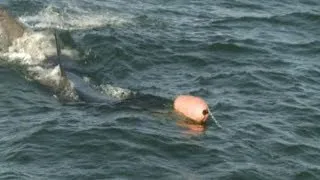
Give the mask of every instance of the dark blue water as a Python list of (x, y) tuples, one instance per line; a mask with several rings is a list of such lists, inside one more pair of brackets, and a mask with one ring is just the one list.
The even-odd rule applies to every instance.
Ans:
[[(31, 28), (58, 28), (69, 31), (78, 47), (87, 56), (77, 63), (76, 72), (92, 77), (97, 83), (108, 83), (150, 95), (150, 98), (140, 99), (140, 103), (125, 102), (115, 106), (86, 103), (65, 104), (58, 101), (50, 91), (35, 82), (26, 80), (17, 68), (2, 66), (0, 70), (0, 179), (196, 179), (256, 179), (303, 180), (320, 179), (320, 83), (320, 0), (271, 1), (235, 0), (172, 1), (78, 0), (63, 1), (45, 0), (5, 0), (0, 3)], [(171, 112), (170, 101), (178, 94), (191, 94), (203, 97), (208, 103), (223, 127), (218, 129), (213, 122), (202, 132), (195, 132), (177, 125), (178, 120)]]

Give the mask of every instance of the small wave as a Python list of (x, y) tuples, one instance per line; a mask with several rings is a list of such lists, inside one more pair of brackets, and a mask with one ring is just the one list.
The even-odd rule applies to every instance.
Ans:
[(319, 22), (320, 20), (320, 16), (319, 14), (315, 14), (310, 12), (292, 12), (294, 13), (289, 13), (282, 16), (274, 16), (277, 17), (284, 17), (282, 18), (291, 17), (298, 18), (307, 20), (312, 21)]
[(259, 4), (261, 3), (256, 3), (256, 4), (251, 2), (251, 3), (248, 2), (244, 3), (246, 2), (236, 1), (227, 1), (225, 2), (224, 2), (220, 4), (221, 6), (229, 9), (236, 8), (243, 8), (253, 10), (262, 10), (264, 9), (263, 5)]
[(320, 47), (320, 41), (316, 40), (312, 40), (314, 41), (298, 42), (276, 42), (274, 43), (280, 46), (285, 46), (291, 48), (297, 48), (312, 49), (316, 49)]
[(278, 50), (282, 52), (286, 52), (288, 51), (294, 53), (295, 53), (298, 55), (306, 54), (307, 55), (314, 55), (316, 56), (320, 50), (320, 41), (314, 40), (302, 40), (298, 41), (278, 41), (274, 42), (274, 46), (276, 46), (272, 49)]
[(320, 135), (320, 126), (318, 125), (314, 126), (316, 125), (309, 123), (305, 123), (301, 125), (299, 125), (296, 127), (294, 132), (298, 135), (305, 138), (310, 138), (310, 140), (312, 139), (316, 141), (317, 141), (317, 137), (319, 137)]
[(21, 21), (31, 28), (36, 28), (40, 29), (47, 28), (57, 28), (65, 30), (71, 30), (88, 29), (101, 27), (108, 26), (119, 26), (127, 23), (128, 19), (115, 15), (109, 12), (102, 12), (100, 11), (96, 12), (83, 9), (72, 4), (68, 3), (68, 6), (62, 8), (51, 5), (48, 6), (36, 14), (34, 15), (21, 16), (19, 19)]
[[(286, 141), (280, 140), (276, 140), (275, 142), (271, 144), (270, 148), (274, 150), (276, 152), (278, 152), (278, 154), (288, 158), (294, 157), (293, 161), (301, 161), (310, 166), (310, 167), (319, 165), (319, 161), (315, 161), (313, 160), (311, 161), (306, 159), (306, 157), (312, 155), (319, 154), (320, 150), (316, 145), (309, 143), (298, 143), (300, 142), (291, 143)], [(306, 152), (308, 152), (308, 155), (306, 155)]]
[(0, 179), (29, 179), (32, 177), (26, 173), (21, 172), (17, 171), (19, 172), (13, 170), (10, 168), (5, 168), (1, 167), (2, 171), (1, 169), (2, 172), (0, 174)]
[(265, 16), (250, 16), (230, 17), (226, 17), (223, 19), (219, 19), (212, 22), (212, 24), (222, 24), (229, 23), (242, 22), (246, 23), (251, 22), (264, 22), (272, 24), (289, 25), (294, 25), (292, 26), (298, 25), (302, 25), (300, 24), (301, 22), (299, 21), (310, 21), (319, 22), (319, 15), (307, 12), (294, 12), (290, 13), (281, 15)]
[[(249, 53), (247, 52), (256, 53), (263, 53), (267, 51), (257, 47), (255, 47), (252, 45), (245, 44), (241, 44), (236, 42), (228, 42), (226, 43), (214, 43), (210, 45), (209, 44), (209, 49), (215, 51), (226, 51), (232, 53)], [(244, 43), (246, 43), (245, 41)]]
[(317, 176), (318, 169), (316, 168), (309, 168), (306, 170), (304, 170), (296, 172), (295, 177), (295, 179), (318, 179)]

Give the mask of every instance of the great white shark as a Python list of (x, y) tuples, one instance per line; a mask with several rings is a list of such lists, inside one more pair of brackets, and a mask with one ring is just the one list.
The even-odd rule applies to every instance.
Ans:
[[(79, 59), (79, 52), (71, 48), (61, 48), (61, 42), (58, 31), (53, 29), (36, 31), (28, 28), (7, 12), (7, 11), (0, 7), (0, 64), (19, 66), (22, 73), (27, 79), (35, 81), (47, 88), (51, 90), (58, 99), (64, 102), (88, 102), (101, 103), (110, 105), (117, 104), (121, 105), (123, 102), (131, 107), (138, 108), (140, 110), (145, 110), (144, 107), (150, 112), (150, 107), (154, 113), (169, 113), (166, 111), (159, 110), (159, 106), (166, 110), (167, 104), (172, 101), (167, 99), (151, 95), (144, 94), (108, 85), (99, 85), (87, 80), (63, 65), (67, 62), (71, 62), (75, 59)], [(199, 126), (187, 123), (179, 123), (183, 126), (191, 126), (188, 128), (199, 130)], [(201, 125), (200, 131), (204, 130), (204, 127)], [(220, 125), (216, 122), (218, 126)]]
[[(103, 102), (115, 102), (121, 99), (127, 99), (132, 97), (136, 94), (128, 90), (107, 85), (108, 86), (95, 85), (87, 81), (82, 77), (70, 71), (66, 68), (62, 66), (63, 62), (72, 61), (76, 58), (79, 58), (77, 50), (71, 49), (61, 49), (60, 44), (59, 33), (55, 30), (46, 30), (36, 31), (28, 28), (11, 15), (4, 9), (0, 7), (0, 61), (5, 61), (0, 64), (12, 64), (20, 66), (23, 74), (26, 78), (37, 82), (51, 90), (59, 100), (70, 102), (84, 101)], [(118, 94), (111, 94), (105, 90), (107, 87)]]

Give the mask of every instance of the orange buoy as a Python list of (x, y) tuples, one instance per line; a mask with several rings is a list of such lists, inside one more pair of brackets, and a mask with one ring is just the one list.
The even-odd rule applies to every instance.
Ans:
[(202, 124), (208, 119), (209, 113), (209, 109), (207, 104), (202, 98), (194, 96), (188, 95), (181, 95), (177, 97), (174, 102), (174, 110), (197, 123)]

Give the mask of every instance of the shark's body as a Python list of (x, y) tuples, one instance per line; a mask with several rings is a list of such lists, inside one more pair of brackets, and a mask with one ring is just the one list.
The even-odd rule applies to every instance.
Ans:
[[(93, 85), (86, 81), (81, 77), (63, 67), (61, 62), (71, 61), (77, 57), (78, 52), (72, 49), (61, 51), (57, 37), (53, 30), (44, 30), (40, 32), (37, 32), (27, 28), (21, 23), (11, 16), (4, 10), (0, 6), (0, 61), (5, 61), (5, 64), (13, 64), (21, 67), (24, 76), (43, 85), (52, 91), (60, 100), (69, 102), (82, 101), (89, 101), (109, 103), (120, 100), (119, 98), (106, 95), (100, 92), (107, 92), (102, 86)], [(120, 94), (120, 98), (127, 98), (134, 94), (130, 91), (124, 89)], [(115, 90), (121, 91), (121, 87)]]

